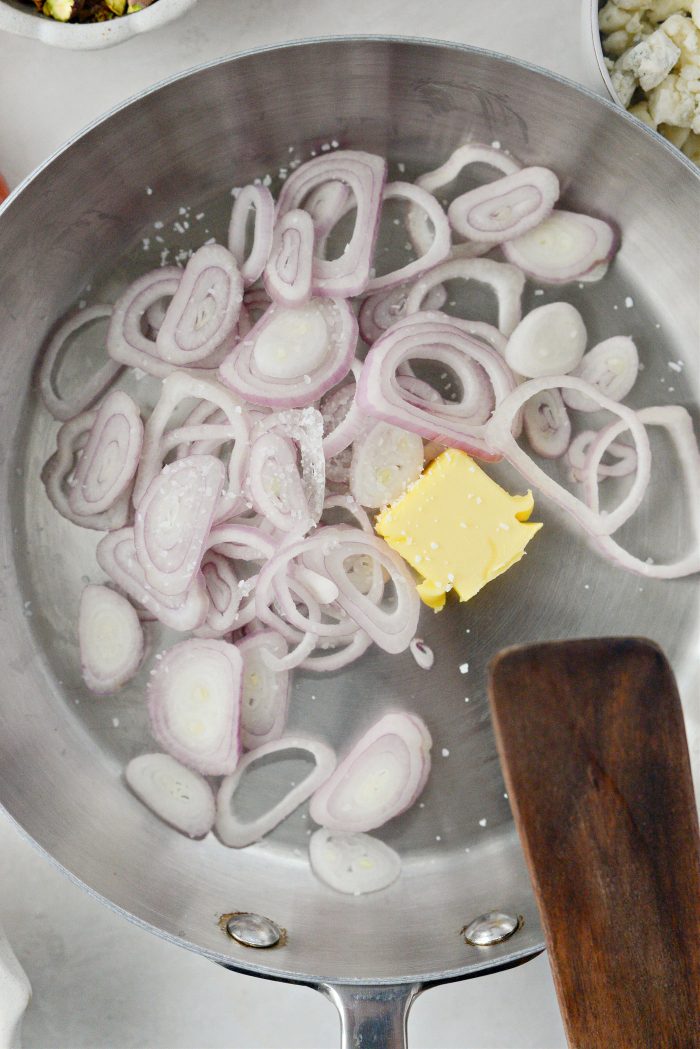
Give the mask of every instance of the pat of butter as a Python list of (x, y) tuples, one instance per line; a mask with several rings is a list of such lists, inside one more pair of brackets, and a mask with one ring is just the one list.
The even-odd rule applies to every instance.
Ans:
[(467, 601), (488, 583), (520, 560), (529, 541), (542, 526), (538, 523), (527, 523), (535, 504), (531, 492), (523, 496), (511, 496), (494, 481), (464, 452), (451, 449), (440, 454), (398, 500), (381, 512), (376, 519), (376, 530), (424, 579), (417, 587), (422, 600), (437, 611), (444, 606), (446, 593), (453, 589), (462, 601)]

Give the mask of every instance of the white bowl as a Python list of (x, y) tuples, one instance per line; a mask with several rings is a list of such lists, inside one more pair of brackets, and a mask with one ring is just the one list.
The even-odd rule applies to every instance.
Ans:
[(81, 24), (63, 23), (42, 15), (28, 5), (17, 0), (0, 0), (0, 30), (26, 37), (38, 39), (51, 46), (75, 50), (94, 50), (112, 46), (140, 33), (156, 29), (181, 16), (195, 4), (198, 0), (160, 0), (139, 12), (102, 22)]
[(596, 0), (582, 0), (581, 12), (582, 18), (582, 30), (584, 54), (586, 59), (590, 74), (599, 81), (601, 92), (620, 105), (622, 104), (613, 86), (605, 61), (598, 21), (598, 14), (601, 4)]

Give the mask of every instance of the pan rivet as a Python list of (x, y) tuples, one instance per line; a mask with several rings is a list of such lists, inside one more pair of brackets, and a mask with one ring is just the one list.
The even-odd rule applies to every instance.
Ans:
[(281, 931), (275, 922), (263, 916), (254, 913), (240, 912), (231, 916), (226, 925), (226, 931), (231, 937), (243, 946), (258, 948), (267, 948), (276, 946), (281, 940)]
[(481, 915), (470, 922), (462, 931), (465, 940), (468, 944), (479, 947), (490, 946), (500, 943), (512, 936), (522, 924), (522, 918), (496, 911), (492, 911)]

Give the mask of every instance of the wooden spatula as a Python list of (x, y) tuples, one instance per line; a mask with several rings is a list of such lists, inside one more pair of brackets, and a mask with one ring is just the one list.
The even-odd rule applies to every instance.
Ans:
[(688, 1049), (700, 1046), (700, 840), (682, 712), (673, 674), (662, 652), (651, 642), (631, 637), (546, 643), (507, 650), (494, 659), (490, 669), (490, 697), (499, 750), (507, 787), (538, 903), (560, 1006), (570, 1045), (576, 1049)]

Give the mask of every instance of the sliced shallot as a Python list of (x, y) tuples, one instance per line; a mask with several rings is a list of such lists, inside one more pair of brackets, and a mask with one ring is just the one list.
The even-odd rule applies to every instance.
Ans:
[(164, 320), (167, 310), (169, 299), (164, 297), (152, 303), (145, 312), (144, 317), (149, 330), (152, 334), (154, 339)]
[(404, 199), (410, 202), (412, 208), (420, 208), (433, 228), (432, 239), (429, 245), (418, 258), (388, 273), (373, 277), (367, 285), (367, 290), (372, 292), (391, 287), (412, 279), (444, 260), (450, 252), (451, 243), (449, 223), (443, 209), (432, 194), (418, 186), (405, 182), (395, 182), (386, 185), (383, 194), (384, 201), (391, 199)]
[(320, 827), (309, 839), (309, 855), (311, 868), (320, 881), (338, 892), (350, 895), (361, 895), (382, 890), (395, 882), (400, 875), (401, 861), (395, 850), (378, 839), (366, 834), (351, 834), (335, 832)]
[(197, 250), (188, 262), (176, 291), (168, 307), (156, 338), (156, 349), (159, 356), (170, 364), (179, 366), (195, 364), (217, 355), (222, 359), (235, 340), (236, 328), (243, 296), (243, 282), (234, 257), (226, 248), (217, 244), (207, 244)]
[[(580, 377), (590, 383), (603, 394), (613, 400), (620, 401), (624, 399), (633, 387), (639, 373), (639, 356), (634, 341), (629, 336), (613, 336), (598, 344), (585, 354), (575, 372)], [(598, 411), (598, 404), (594, 401), (571, 390), (564, 393), (564, 400), (568, 406), (578, 411), (589, 412)]]
[(587, 277), (600, 279), (606, 271), (608, 262), (615, 256), (619, 241), (616, 231), (606, 222), (586, 215), (556, 209), (542, 223), (518, 238), (506, 242), (503, 246), (503, 251), (508, 261), (517, 266), (531, 278), (550, 284), (564, 284)]
[(550, 213), (559, 195), (559, 182), (554, 172), (542, 167), (529, 167), (470, 191), (454, 199), (448, 209), (449, 222), (453, 229), (465, 238), (491, 245), (498, 244), (522, 235), (542, 222)]
[(580, 312), (567, 302), (554, 302), (533, 309), (521, 320), (509, 337), (505, 352), (506, 363), (518, 374), (530, 378), (537, 378), (550, 375), (568, 374), (576, 369), (583, 357), (587, 339), (587, 332)]
[(350, 489), (357, 502), (364, 506), (374, 508), (382, 507), (398, 498), (410, 483), (418, 479), (424, 466), (423, 441), (418, 435), (383, 422), (378, 422), (365, 437), (354, 442), (350, 475)]
[(397, 374), (397, 383), (406, 392), (406, 398), (409, 402), (418, 406), (423, 406), (427, 404), (446, 404), (445, 400), (439, 392), (430, 384), (411, 375)]
[(348, 373), (354, 357), (357, 335), (357, 323), (350, 307), (344, 299), (313, 299), (304, 305), (293, 308), (272, 305), (222, 364), (218, 375), (224, 384), (253, 404), (276, 408), (296, 408), (310, 405), (335, 385)]
[(135, 795), (163, 821), (191, 838), (202, 838), (213, 828), (216, 810), (214, 795), (208, 783), (200, 774), (184, 766), (167, 754), (153, 753), (139, 756), (131, 760), (125, 770), (126, 782)]
[(70, 508), (78, 515), (96, 514), (107, 510), (129, 491), (137, 469), (143, 442), (143, 426), (138, 407), (128, 395), (119, 389), (108, 394), (98, 410), (86, 444), (75, 470), (75, 478), (68, 497)]
[(483, 283), (490, 287), (496, 295), (498, 306), (498, 328), (503, 335), (509, 336), (521, 319), (522, 313), (521, 298), (525, 280), (523, 273), (513, 265), (482, 258), (452, 258), (436, 266), (428, 273), (415, 282), (409, 294), (406, 306), (406, 314), (412, 314), (424, 309), (424, 303), (428, 294), (436, 285), (440, 285), (447, 281), (458, 279)]
[[(337, 535), (340, 529), (335, 529), (336, 537), (323, 535), (322, 546), (325, 572), (339, 589), (337, 603), (385, 652), (396, 653), (406, 649), (415, 633), (420, 611), (420, 603), (412, 576), (403, 558), (395, 554), (378, 536), (355, 530)], [(355, 585), (349, 575), (349, 560), (355, 555), (370, 557), (384, 569), (393, 583), (396, 595), (396, 604), (394, 610), (387, 610), (377, 605), (370, 594), (363, 594)]]
[[(641, 502), (649, 482), (651, 465), (651, 455), (648, 437), (644, 426), (635, 411), (606, 397), (582, 379), (569, 375), (562, 375), (529, 380), (521, 384), (499, 404), (487, 426), (488, 439), (521, 474), (531, 484), (569, 513), (592, 535), (610, 535), (631, 517)], [(511, 430), (519, 411), (531, 397), (551, 388), (563, 390), (572, 389), (595, 398), (600, 408), (617, 416), (629, 429), (634, 442), (637, 456), (637, 470), (632, 486), (617, 507), (608, 513), (592, 509), (546, 474), (517, 443)]]
[(99, 565), (116, 585), (133, 600), (166, 626), (182, 632), (199, 628), (205, 620), (209, 606), (209, 599), (201, 577), (196, 578), (192, 586), (184, 593), (171, 597), (157, 592), (149, 583), (136, 555), (133, 528), (123, 528), (106, 535), (96, 547), (96, 557)]
[(305, 534), (314, 525), (297, 465), (296, 451), (291, 441), (273, 432), (267, 432), (258, 437), (251, 445), (249, 460), (248, 489), (254, 508), (279, 531)]
[(348, 211), (353, 205), (353, 194), (348, 185), (338, 180), (330, 180), (322, 183), (309, 193), (303, 202), (303, 208), (311, 217), (314, 225), (315, 237), (317, 248), (316, 252), (321, 258), (325, 257), (323, 249), (328, 236), (338, 222)]
[(544, 458), (557, 459), (564, 455), (569, 447), (571, 439), (571, 423), (561, 393), (558, 389), (552, 388), (532, 396), (526, 403), (523, 410), (523, 423), (526, 436), (533, 451)]
[(241, 738), (244, 749), (252, 750), (279, 738), (285, 730), (290, 688), (289, 672), (272, 670), (261, 656), (261, 648), (269, 649), (280, 659), (287, 653), (287, 643), (281, 635), (273, 631), (261, 631), (245, 638), (236, 644), (243, 661), (243, 678), (241, 708)]
[(68, 341), (77, 331), (94, 322), (108, 319), (112, 313), (112, 305), (93, 305), (77, 312), (62, 322), (52, 336), (44, 352), (39, 373), (39, 385), (43, 402), (53, 417), (60, 421), (67, 421), (92, 406), (109, 387), (121, 371), (121, 364), (109, 359), (93, 374), (86, 378), (82, 378), (79, 390), (69, 399), (64, 398), (57, 390), (56, 379), (57, 366)]
[[(258, 747), (244, 756), (233, 774), (228, 776), (222, 781), (217, 797), (216, 830), (223, 844), (240, 849), (258, 841), (285, 819), (306, 800), (328, 779), (336, 765), (336, 756), (332, 749), (322, 742), (307, 736), (286, 736)], [(272, 754), (281, 754), (296, 751), (302, 751), (311, 755), (315, 764), (314, 769), (267, 812), (253, 821), (242, 821), (236, 814), (234, 805), (235, 793), (245, 772), (250, 765)]]
[(292, 209), (281, 217), (275, 227), (272, 248), (265, 267), (264, 278), (265, 287), (272, 300), (282, 306), (295, 307), (307, 302), (311, 296), (312, 270), (314, 254), (314, 225), (311, 216), (303, 209)]
[(397, 712), (385, 715), (366, 732), (339, 763), (334, 772), (312, 797), (309, 815), (320, 825), (332, 831), (351, 833), (366, 832), (379, 827), (408, 809), (418, 798), (426, 782), (430, 768), (431, 735), (419, 716)]
[(120, 364), (131, 366), (159, 378), (163, 378), (173, 370), (173, 365), (160, 357), (154, 340), (143, 333), (144, 319), (153, 305), (174, 296), (182, 278), (182, 270), (173, 266), (150, 271), (128, 286), (114, 305), (107, 334), (107, 352), (112, 359)]
[[(400, 284), (371, 294), (363, 300), (358, 316), (360, 335), (369, 346), (398, 320), (405, 316), (408, 296), (410, 289), (410, 284)], [(427, 293), (424, 302), (424, 310), (440, 310), (447, 300), (447, 291), (442, 285), (437, 285)]]
[(244, 296), (242, 308), (246, 309), (255, 323), (271, 304), (271, 300), (264, 287), (257, 286), (253, 286), (246, 289)]
[(355, 439), (367, 430), (368, 424), (367, 420), (355, 405), (356, 383), (362, 368), (361, 362), (355, 360), (351, 367), (353, 380), (331, 391), (322, 398), (319, 407), (324, 424), (323, 452), (326, 459), (326, 472), (329, 480), (347, 480), (347, 468), (342, 477), (331, 477), (332, 461), (349, 447)]
[(419, 175), (415, 183), (433, 193), (456, 179), (461, 172), (476, 164), (490, 167), (506, 177), (520, 170), (520, 166), (512, 157), (495, 147), (479, 143), (467, 143), (454, 150), (445, 162), (436, 169)]
[(242, 492), (249, 440), (248, 416), (240, 400), (214, 380), (194, 375), (189, 371), (175, 371), (163, 381), (159, 398), (145, 426), (143, 451), (133, 493), (134, 505), (138, 508), (148, 487), (161, 471), (166, 456), (180, 441), (181, 435), (176, 434), (174, 442), (168, 426), (180, 405), (190, 398), (196, 398), (210, 407), (221, 409), (230, 428), (229, 439), (234, 441), (227, 468), (228, 484), (218, 506), (215, 518), (221, 520), (244, 508)]
[[(598, 466), (598, 478), (627, 476), (635, 471), (637, 466), (637, 458), (635, 448), (621, 441), (613, 441), (607, 446), (606, 453), (616, 458), (616, 462), (611, 464), (600, 462)], [(587, 430), (579, 433), (571, 442), (567, 451), (566, 456), (570, 469), (571, 479), (575, 481), (581, 481), (584, 475), (591, 446), (597, 435), (595, 431)]]
[(266, 433), (275, 433), (291, 440), (298, 446), (301, 469), (301, 482), (309, 513), (314, 523), (318, 521), (322, 512), (325, 493), (325, 465), (323, 435), (323, 420), (319, 410), (310, 407), (299, 409), (290, 409), (266, 416), (257, 423), (253, 432), (254, 439)]
[[(399, 427), (419, 434), (426, 439), (460, 448), (483, 459), (497, 460), (501, 454), (487, 442), (485, 424), (491, 411), (515, 386), (514, 378), (500, 355), (469, 334), (444, 314), (426, 312), (408, 316), (399, 321), (376, 342), (368, 353), (358, 385), (356, 399), (359, 407), (368, 414)], [(398, 371), (402, 365), (414, 359), (423, 359), (459, 367), (471, 366), (470, 373), (476, 381), (473, 401), (468, 395), (461, 404), (416, 404), (398, 382)], [(473, 416), (477, 408), (483, 409), (476, 423)]]
[[(247, 185), (240, 190), (233, 204), (228, 234), (228, 244), (229, 250), (236, 260), (245, 286), (252, 284), (261, 276), (269, 255), (272, 245), (275, 205), (272, 195), (267, 187), (257, 183)], [(248, 215), (252, 207), (255, 212), (253, 242), (249, 255), (245, 254), (247, 234)]]
[[(369, 533), (373, 533), (373, 526), (368, 514), (355, 500), (350, 494), (336, 494), (327, 496), (324, 502), (323, 516), (325, 517), (334, 510), (342, 511), (350, 517), (354, 525)], [(326, 524), (331, 522), (324, 520), (323, 523)]]
[[(339, 595), (338, 586), (319, 570), (325, 568), (323, 557), (327, 545), (337, 540), (336, 533), (342, 530), (327, 527), (317, 531), (310, 537), (280, 546), (262, 568), (257, 580), (255, 595), (257, 618), (293, 641), (301, 631), (310, 653), (319, 637), (346, 637), (357, 631), (357, 625), (340, 616), (334, 616), (331, 622), (322, 622), (321, 605), (336, 602)], [(308, 654), (293, 652), (283, 660), (272, 659), (268, 653), (263, 653), (268, 665), (289, 670)], [(309, 568), (308, 562), (298, 565), (295, 560), (315, 550), (320, 552), (320, 559), (315, 559), (313, 568)], [(300, 599), (306, 609), (305, 613), (298, 607), (295, 597)], [(324, 584), (330, 588), (326, 594)]]
[(222, 637), (236, 627), (242, 597), (241, 582), (236, 575), (231, 561), (223, 555), (212, 550), (208, 550), (202, 559), (201, 572), (209, 599), (209, 608), (205, 622), (195, 632), (198, 637)]
[(134, 536), (137, 555), (150, 585), (162, 594), (175, 595), (183, 593), (189, 588), (198, 572), (225, 476), (223, 463), (212, 456), (199, 455), (181, 459), (165, 467), (150, 485), (139, 505), (135, 519)]
[(102, 694), (118, 690), (135, 674), (143, 657), (144, 645), (143, 631), (136, 611), (126, 598), (105, 586), (87, 585), (81, 595), (78, 628), (82, 673), (86, 684), (93, 693)]
[[(648, 578), (663, 579), (679, 578), (700, 571), (700, 451), (695, 437), (692, 418), (685, 408), (675, 405), (643, 408), (636, 413), (638, 421), (645, 426), (661, 426), (667, 431), (675, 446), (682, 471), (690, 516), (691, 546), (689, 551), (667, 564), (659, 564), (649, 559), (643, 560), (629, 553), (609, 534), (592, 536), (594, 546), (611, 562), (622, 568)], [(607, 448), (626, 428), (623, 422), (607, 427), (599, 436), (588, 457), (583, 481), (589, 504), (595, 510), (598, 504), (597, 474), (600, 461)]]
[[(483, 165), (491, 168), (503, 176), (508, 176), (520, 170), (520, 165), (506, 154), (493, 147), (477, 143), (468, 143), (457, 148), (444, 163), (436, 169), (418, 176), (416, 184), (433, 194), (455, 180), (461, 172), (475, 165)], [(424, 252), (430, 244), (432, 235), (426, 214), (418, 209), (410, 209), (407, 224), (410, 236), (417, 251)], [(489, 247), (485, 245), (456, 245), (453, 250), (461, 255), (464, 249), (473, 250), (478, 254)]]
[(343, 669), (362, 656), (372, 644), (372, 640), (364, 630), (358, 630), (346, 645), (324, 652), (324, 643), (321, 644), (314, 654), (310, 655), (298, 664), (301, 669), (314, 672), (333, 672)]
[(504, 358), (507, 344), (507, 339), (498, 328), (485, 322), (475, 321), (450, 315), (449, 322), (461, 328), (469, 334), (474, 336), (496, 351)]
[(347, 185), (352, 192), (356, 209), (356, 217), (353, 232), (344, 252), (335, 260), (314, 258), (312, 291), (315, 295), (347, 298), (361, 293), (367, 287), (378, 229), (382, 195), (386, 174), (386, 161), (381, 156), (359, 151), (340, 150), (313, 158), (292, 172), (282, 186), (277, 205), (277, 221), (289, 211), (303, 206), (304, 199), (319, 186), (330, 181), (339, 181)]
[(417, 665), (422, 669), (429, 670), (433, 667), (435, 659), (433, 650), (427, 645), (423, 639), (415, 637), (411, 642), (409, 649)]
[(226, 641), (206, 639), (191, 639), (179, 643), (169, 649), (155, 665), (148, 687), (148, 708), (153, 735), (163, 748), (177, 760), (205, 775), (229, 775), (236, 766), (240, 752), (240, 704), (242, 681), (242, 659), (236, 647)]
[(46, 461), (41, 472), (41, 479), (49, 499), (59, 514), (76, 525), (100, 531), (119, 529), (125, 525), (130, 515), (129, 492), (124, 492), (107, 509), (100, 512), (78, 514), (71, 507), (70, 499), (81, 454), (84, 450), (97, 417), (97, 412), (91, 411), (80, 415), (64, 423), (57, 432), (57, 451)]
[[(217, 525), (210, 531), (207, 543), (209, 548), (202, 561), (203, 569), (205, 569), (211, 552), (234, 561), (241, 561), (245, 565), (268, 560), (275, 553), (276, 545), (269, 536), (260, 529), (249, 525), (230, 522)], [(237, 580), (238, 595), (232, 594), (230, 603), (221, 618), (221, 625), (225, 622), (227, 630), (238, 629), (249, 624), (255, 617), (255, 589), (257, 582), (257, 571)], [(211, 622), (213, 614), (211, 609), (206, 621)]]

